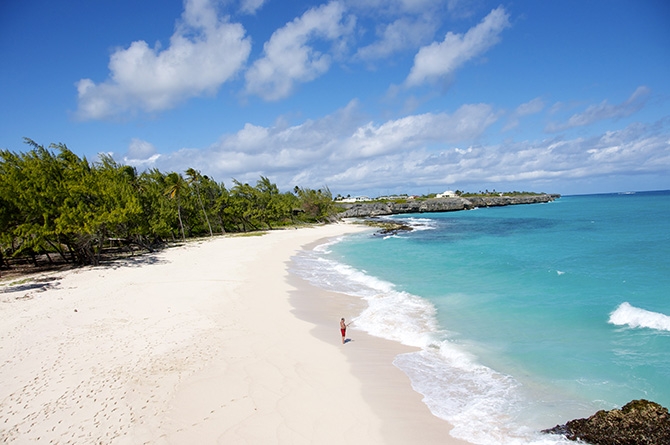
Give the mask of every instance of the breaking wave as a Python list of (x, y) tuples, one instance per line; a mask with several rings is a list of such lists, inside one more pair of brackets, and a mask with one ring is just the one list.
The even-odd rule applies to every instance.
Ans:
[(646, 328), (670, 332), (670, 316), (660, 313), (650, 311), (632, 306), (627, 301), (618, 306), (618, 308), (610, 314), (609, 323), (621, 326), (628, 326), (631, 328)]

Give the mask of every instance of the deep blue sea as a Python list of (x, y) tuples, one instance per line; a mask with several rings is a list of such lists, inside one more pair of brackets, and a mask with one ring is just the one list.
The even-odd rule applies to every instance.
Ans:
[(591, 416), (596, 410), (620, 407), (632, 399), (647, 398), (670, 408), (670, 191), (561, 197), (552, 203), (476, 209), (471, 211), (394, 216), (411, 223), (416, 230), (384, 238), (371, 232), (336, 239), (294, 258), (294, 272), (320, 287), (365, 299), (369, 307), (356, 317), (351, 327), (420, 348), (419, 352), (398, 355), (393, 363), (405, 372), (432, 412), (456, 426), (451, 435), (479, 444), (562, 444), (562, 439), (536, 432), (574, 418)]

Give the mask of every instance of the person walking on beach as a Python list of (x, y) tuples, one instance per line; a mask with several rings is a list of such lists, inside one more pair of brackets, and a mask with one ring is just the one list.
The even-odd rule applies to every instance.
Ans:
[(345, 318), (341, 318), (340, 324), (340, 328), (342, 337), (342, 343), (343, 345), (345, 343), (346, 331), (347, 326), (351, 323), (345, 323)]

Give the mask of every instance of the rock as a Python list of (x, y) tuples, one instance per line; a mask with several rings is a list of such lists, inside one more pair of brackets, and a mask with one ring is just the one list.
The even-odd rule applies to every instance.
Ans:
[(609, 411), (602, 410), (587, 419), (577, 419), (544, 431), (544, 433), (559, 434), (575, 441), (580, 440), (595, 445), (670, 445), (670, 416), (668, 409), (656, 403), (645, 400), (635, 400), (628, 403), (623, 408)]
[(347, 209), (337, 216), (343, 218), (352, 218), (371, 217), (398, 214), (416, 213), (447, 212), (473, 209), (479, 207), (492, 207), (523, 204), (542, 203), (550, 202), (556, 199), (561, 195), (538, 194), (538, 195), (494, 196), (469, 197), (465, 198), (458, 197), (444, 198), (437, 198), (422, 200), (409, 200), (401, 203), (389, 202), (360, 203), (343, 206)]
[(369, 220), (365, 222), (367, 225), (380, 228), (380, 229), (375, 235), (377, 234), (385, 236), (390, 235), (395, 235), (401, 232), (413, 231), (412, 227), (403, 222), (385, 221), (373, 220)]
[(393, 214), (390, 204), (381, 202), (379, 203), (375, 203), (355, 204), (351, 206), (344, 212), (339, 214), (340, 217), (347, 218), (352, 217), (356, 218), (363, 217), (373, 217)]

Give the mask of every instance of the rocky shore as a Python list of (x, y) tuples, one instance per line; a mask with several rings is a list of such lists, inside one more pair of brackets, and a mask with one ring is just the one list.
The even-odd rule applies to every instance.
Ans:
[(338, 216), (344, 218), (356, 218), (381, 216), (399, 214), (459, 211), (485, 207), (494, 207), (512, 205), (543, 203), (551, 202), (561, 196), (556, 194), (539, 194), (537, 195), (493, 196), (459, 197), (437, 198), (422, 200), (408, 200), (404, 202), (382, 202), (343, 204), (346, 210)]
[(596, 445), (665, 445), (670, 444), (670, 416), (668, 410), (659, 404), (645, 400), (633, 400), (620, 409), (608, 411), (599, 411), (589, 418), (572, 420), (563, 425), (558, 425), (542, 432), (562, 435), (571, 440)]

